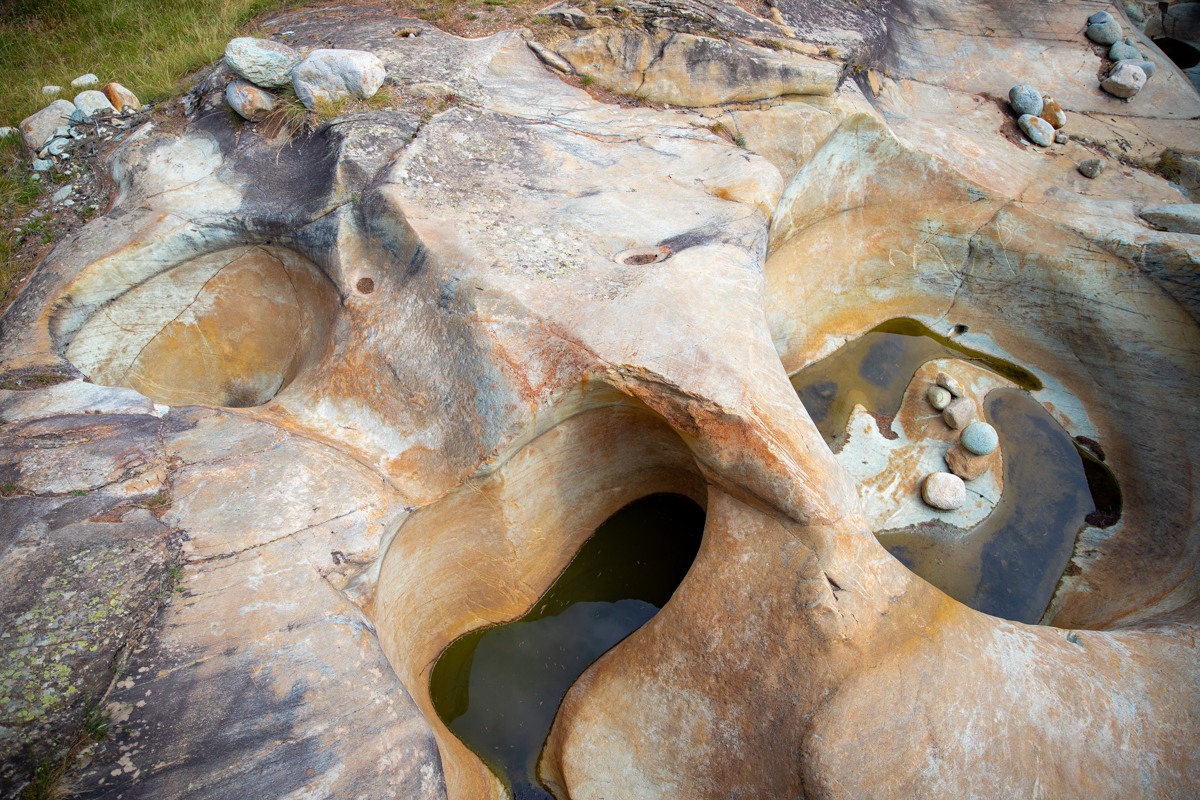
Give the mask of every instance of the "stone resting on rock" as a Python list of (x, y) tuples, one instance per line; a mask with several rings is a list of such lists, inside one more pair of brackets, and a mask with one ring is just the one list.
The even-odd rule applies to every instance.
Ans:
[[(232, 121), (224, 99), (235, 72), (219, 64), (186, 98), (187, 120), (146, 122), (112, 154), (113, 207), (49, 252), (0, 322), (1, 487), (0, 775), (5, 796), (19, 796), (35, 763), (69, 763), (70, 789), (85, 798), (502, 798), (509, 789), (434, 713), (429, 676), (440, 653), (463, 634), (524, 616), (601, 522), (632, 501), (660, 491), (686, 495), (707, 510), (703, 544), (688, 574), (658, 615), (592, 664), (565, 694), (536, 767), (555, 798), (1172, 798), (1200, 796), (1200, 417), (1199, 236), (1142, 220), (1138, 211), (1180, 205), (1180, 191), (1137, 163), (1200, 150), (1200, 95), (1157, 50), (1158, 74), (1127, 102), (1096, 90), (1102, 60), (1080, 28), (1096, 4), (775, 2), (771, 21), (714, 0), (649, 0), (620, 7), (561, 4), (542, 13), (569, 26), (540, 42), (590, 83), (655, 102), (604, 104), (560, 76), (514, 31), (468, 40), (370, 6), (301, 9), (269, 21), (290, 40), (378, 58), (393, 98), (297, 132)], [(909, 571), (877, 543), (855, 484), (818, 431), (787, 377), (894, 317), (914, 317), (942, 337), (968, 330), (974, 348), (1025, 366), (1041, 383), (1032, 396), (1118, 476), (1123, 497), (1119, 522), (1084, 526), (1039, 625), (994, 618), (955, 601)], [(1068, 119), (1073, 138), (1052, 152), (1025, 143), (1001, 98), (1029, 63)], [(1125, 13), (1114, 6), (1087, 36), (1118, 41)], [(1119, 154), (1121, 166), (1085, 179), (1075, 165)], [(431, 93), (447, 102), (432, 115), (406, 103)], [(84, 736), (102, 716), (113, 732), (99, 743)], [(966, 437), (980, 451), (993, 444), (981, 427)]]

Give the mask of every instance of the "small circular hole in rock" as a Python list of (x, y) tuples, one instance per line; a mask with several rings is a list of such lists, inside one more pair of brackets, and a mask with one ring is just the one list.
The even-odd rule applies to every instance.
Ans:
[(646, 265), (659, 262), (667, 258), (670, 254), (670, 249), (663, 247), (639, 247), (623, 250), (612, 257), (615, 262), (623, 265), (634, 266)]
[(968, 326), (959, 324), (953, 326), (949, 334), (949, 337), (952, 338), (959, 336), (965, 333), (969, 330)]
[(358, 292), (365, 295), (370, 294), (374, 291), (375, 287), (373, 279), (366, 277), (357, 280), (356, 288)]
[(1200, 50), (1188, 43), (1168, 37), (1161, 37), (1152, 40), (1172, 62), (1182, 69), (1188, 69), (1200, 63)]

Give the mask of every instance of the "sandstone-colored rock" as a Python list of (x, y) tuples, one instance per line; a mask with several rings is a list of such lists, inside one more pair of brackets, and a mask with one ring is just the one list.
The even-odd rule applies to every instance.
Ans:
[(527, 44), (533, 53), (544, 63), (548, 66), (564, 74), (573, 74), (574, 70), (569, 62), (557, 53), (545, 46), (535, 40), (528, 40)]
[(56, 129), (66, 124), (75, 110), (74, 104), (66, 100), (56, 100), (47, 107), (25, 119), (19, 124), (23, 145), (29, 150), (40, 150), (54, 135)]
[(1043, 99), (1043, 105), (1039, 116), (1057, 130), (1063, 128), (1066, 123), (1066, 117), (1065, 113), (1056, 101), (1047, 94)]
[(276, 100), (272, 94), (245, 80), (234, 80), (227, 85), (225, 93), (226, 100), (229, 104), (240, 116), (250, 121), (260, 121), (271, 113), (276, 106)]
[(136, 95), (131, 91), (117, 82), (110, 82), (104, 86), (102, 91), (113, 107), (123, 113), (131, 110), (135, 111), (140, 110), (141, 104)]
[(292, 79), (292, 70), (303, 61), (301, 54), (286, 45), (272, 40), (247, 37), (239, 37), (231, 40), (226, 46), (224, 54), (225, 63), (238, 75), (246, 81), (256, 86), (267, 88), (274, 88), (287, 85)]
[(1049, 146), (1054, 143), (1055, 130), (1048, 122), (1040, 118), (1027, 114), (1018, 118), (1018, 123), (1023, 133), (1035, 144), (1042, 146)]
[(1161, 206), (1140, 211), (1140, 216), (1154, 226), (1169, 231), (1190, 234), (1200, 234), (1200, 205), (1194, 204), (1180, 204), (1176, 205)]
[(619, 28), (604, 28), (579, 37), (558, 50), (580, 74), (588, 76), (611, 90), (651, 101), (686, 107), (699, 107), (772, 98), (788, 94), (829, 96), (836, 86), (838, 72), (827, 63), (797, 54), (685, 34), (651, 35), (642, 31)]
[(935, 381), (937, 386), (944, 388), (955, 398), (959, 398), (964, 396), (965, 390), (961, 382), (951, 375), (944, 372), (938, 372)]
[(949, 471), (964, 481), (974, 481), (986, 474), (991, 467), (993, 460), (991, 455), (979, 455), (967, 450), (961, 443), (957, 443), (945, 454), (945, 461)]
[(961, 507), (966, 502), (966, 490), (963, 480), (956, 475), (943, 472), (934, 472), (927, 475), (922, 484), (922, 497), (925, 502), (934, 508), (941, 510), (952, 511)]
[[(70, 371), (74, 360), (132, 365), (146, 340), (147, 395), (180, 385), (211, 403), (237, 405), (238, 347), (268, 353), (280, 392), (259, 408), (176, 408), (105, 458), (145, 452), (175, 488), (163, 526), (187, 532), (180, 557), (185, 590), (153, 621), (109, 695), (120, 726), (79, 775), (80, 792), (172, 799), (197, 795), (503, 797), (504, 785), (432, 712), (428, 671), (448, 641), (527, 612), (608, 510), (647, 491), (681, 491), (707, 507), (705, 542), (692, 569), (656, 618), (591, 665), (566, 695), (539, 762), (557, 796), (712, 797), (1188, 797), (1197, 794), (1197, 537), (1186, 435), (1199, 427), (1194, 237), (1151, 230), (1134, 215), (1179, 192), (1145, 171), (1079, 188), (1069, 166), (1089, 153), (1072, 142), (1059, 159), (1013, 146), (1009, 113), (980, 94), (1022, 81), (1032, 63), (1086, 137), (1116, 126), (1095, 86), (1095, 55), (1080, 37), (1081, 4), (838, 6), (776, 0), (781, 15), (804, 36), (806, 19), (888, 64), (869, 107), (841, 105), (859, 93), (850, 70), (837, 97), (812, 99), (813, 108), (854, 110), (793, 161), (795, 176), (705, 130), (717, 117), (600, 105), (550, 74), (514, 32), (469, 41), (375, 10), (326, 9), (275, 18), (281, 29), (375, 52), (402, 88), (442, 85), (468, 102), (422, 121), (405, 112), (366, 111), (279, 146), (210, 113), (180, 127), (139, 128), (113, 152), (114, 209), (50, 251), (0, 325), (3, 370)], [(941, 456), (957, 434), (928, 410), (928, 370), (907, 392), (889, 441), (864, 412), (840, 455), (831, 454), (785, 377), (881, 322), (911, 315), (953, 341), (1020, 365), (1043, 385), (1034, 395), (1070, 433), (1100, 442), (1126, 490), (1119, 525), (1085, 527), (1042, 625), (1008, 622), (971, 610), (912, 575), (870, 536), (884, 509), (882, 475), (907, 476), (905, 513), (918, 504), (926, 455)], [(1118, 122), (1132, 152), (1191, 151), (1197, 100), (1185, 78), (1164, 68)], [(5, 461), (58, 488), (83, 460), (43, 452), (73, 431), (13, 440)], [(714, 25), (729, 3), (627, 3), (631, 30), (649, 14), (675, 25)], [(206, 260), (254, 243), (279, 263), (221, 271), (204, 287), (196, 276)], [(32, 547), (66, 515), (20, 511), (14, 526)], [(977, 402), (986, 369), (954, 358), (947, 365)], [(329, 316), (321, 336), (297, 332), (305, 307)], [(617, 263), (617, 252), (670, 252), (652, 264)], [(921, 512), (948, 521), (974, 508), (991, 470), (957, 512)], [(225, 87), (198, 87), (195, 107), (212, 107)], [(88, 467), (89, 497), (115, 471)], [(306, 274), (325, 290), (288, 289)]]
[(117, 111), (104, 93), (98, 90), (86, 90), (75, 97), (74, 104), (84, 117), (89, 117), (101, 111), (108, 110)]
[(367, 99), (373, 96), (383, 84), (385, 72), (382, 62), (371, 53), (353, 50), (319, 49), (311, 51), (304, 60), (292, 70), (292, 82), (297, 95), (307, 108), (314, 109), (320, 104), (332, 104), (348, 97)]
[(1105, 91), (1117, 97), (1127, 99), (1132, 97), (1138, 93), (1146, 83), (1146, 74), (1140, 68), (1126, 61), (1118, 62), (1106, 78), (1102, 81), (1101, 86)]
[(964, 429), (977, 416), (977, 404), (973, 399), (964, 397), (952, 401), (943, 412), (943, 419), (950, 428), (957, 429)]

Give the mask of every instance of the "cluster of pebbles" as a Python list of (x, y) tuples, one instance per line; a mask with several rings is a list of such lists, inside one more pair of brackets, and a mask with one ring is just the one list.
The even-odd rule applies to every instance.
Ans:
[(1048, 147), (1056, 143), (1064, 144), (1069, 140), (1063, 128), (1067, 125), (1065, 112), (1051, 96), (1028, 84), (1018, 84), (1009, 90), (1009, 103), (1018, 117), (1018, 124), (1024, 134), (1036, 145)]
[(987, 472), (993, 460), (988, 457), (999, 447), (998, 434), (992, 425), (977, 419), (978, 409), (976, 402), (965, 395), (965, 390), (957, 380), (943, 372), (938, 372), (935, 384), (929, 387), (925, 396), (933, 408), (941, 412), (944, 421), (952, 429), (962, 431), (959, 439), (945, 456), (949, 472), (934, 472), (926, 476), (922, 485), (922, 498), (928, 505), (939, 510), (954, 511), (966, 503), (966, 481), (975, 480)]
[(306, 57), (284, 44), (270, 40), (242, 37), (231, 40), (225, 50), (224, 61), (238, 77), (226, 86), (225, 99), (240, 116), (250, 121), (261, 121), (276, 109), (279, 99), (271, 90), (290, 86), (307, 109), (316, 111), (320, 105), (333, 105), (346, 98), (370, 99), (379, 89), (385, 80), (385, 68), (375, 55), (365, 51), (330, 49), (314, 49)]
[[(72, 87), (86, 89), (76, 95), (73, 102), (58, 98), (41, 110), (21, 121), (17, 128), (0, 128), (0, 136), (19, 135), (25, 147), (33, 154), (32, 167), (35, 172), (43, 172), (69, 157), (68, 148), (73, 141), (86, 135), (81, 129), (82, 125), (118, 115), (129, 115), (140, 111), (142, 105), (134, 93), (115, 81), (98, 90), (84, 88), (98, 84), (96, 75), (89, 73), (72, 80)], [(44, 86), (41, 93), (55, 96), (64, 90), (58, 86)]]
[(1132, 38), (1121, 39), (1123, 32), (1120, 25), (1112, 15), (1103, 10), (1090, 16), (1087, 21), (1086, 37), (1095, 43), (1109, 47), (1108, 58), (1115, 63), (1101, 84), (1103, 90), (1119, 98), (1130, 99), (1138, 93), (1155, 73), (1156, 64), (1137, 49), (1137, 41)]

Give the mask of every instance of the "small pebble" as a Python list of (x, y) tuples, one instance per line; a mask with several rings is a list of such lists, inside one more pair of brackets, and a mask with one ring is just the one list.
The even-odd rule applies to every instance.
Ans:
[(1010, 105), (1018, 115), (1032, 115), (1036, 117), (1042, 110), (1043, 102), (1041, 93), (1031, 85), (1021, 84), (1011, 88), (1009, 94)]
[(929, 402), (936, 410), (941, 411), (945, 409), (953, 399), (951, 393), (943, 387), (939, 386), (931, 386), (927, 391), (927, 398)]
[(943, 412), (943, 418), (947, 425), (954, 429), (962, 429), (972, 422), (976, 414), (976, 405), (974, 400), (963, 397), (952, 401)]
[(1078, 165), (1078, 170), (1081, 174), (1090, 179), (1096, 179), (1104, 170), (1104, 164), (1102, 160), (1098, 158), (1086, 159)]
[(1018, 120), (1018, 125), (1032, 143), (1043, 147), (1050, 146), (1054, 141), (1054, 128), (1047, 122), (1039, 117), (1029, 114), (1024, 114)]
[(961, 383), (951, 376), (944, 372), (939, 372), (936, 377), (935, 381), (936, 385), (946, 389), (952, 396), (956, 398), (964, 396), (965, 390)]
[(977, 421), (968, 425), (963, 431), (961, 438), (961, 442), (966, 449), (975, 455), (984, 456), (994, 451), (999, 444), (998, 435), (994, 427), (985, 422)]
[(1055, 143), (1060, 144), (1067, 144), (1069, 140), (1069, 136), (1067, 135), (1065, 131), (1059, 130), (1055, 132)]
[(927, 504), (939, 510), (951, 511), (962, 507), (966, 501), (966, 488), (962, 479), (955, 475), (944, 472), (935, 472), (930, 474), (923, 480), (922, 491), (922, 497)]
[(52, 197), (52, 202), (59, 203), (68, 198), (71, 194), (74, 188), (72, 184), (68, 184), (57, 191)]
[(45, 95), (51, 95), (60, 93), (62, 91), (62, 87), (53, 85), (42, 86), (41, 93)]
[(92, 73), (87, 73), (71, 81), (71, 86), (77, 88), (81, 88), (95, 85), (98, 83), (98, 79), (96, 75)]
[(959, 443), (955, 443), (945, 456), (945, 460), (950, 472), (966, 481), (976, 480), (988, 471), (992, 463), (992, 459), (988, 456), (979, 456), (970, 452)]
[(1049, 95), (1043, 96), (1043, 106), (1039, 116), (1051, 125), (1054, 129), (1060, 129), (1064, 127), (1066, 123), (1065, 113), (1058, 103)]
[(48, 171), (53, 165), (53, 161), (42, 159), (34, 159), (32, 162), (32, 169), (36, 171)]

